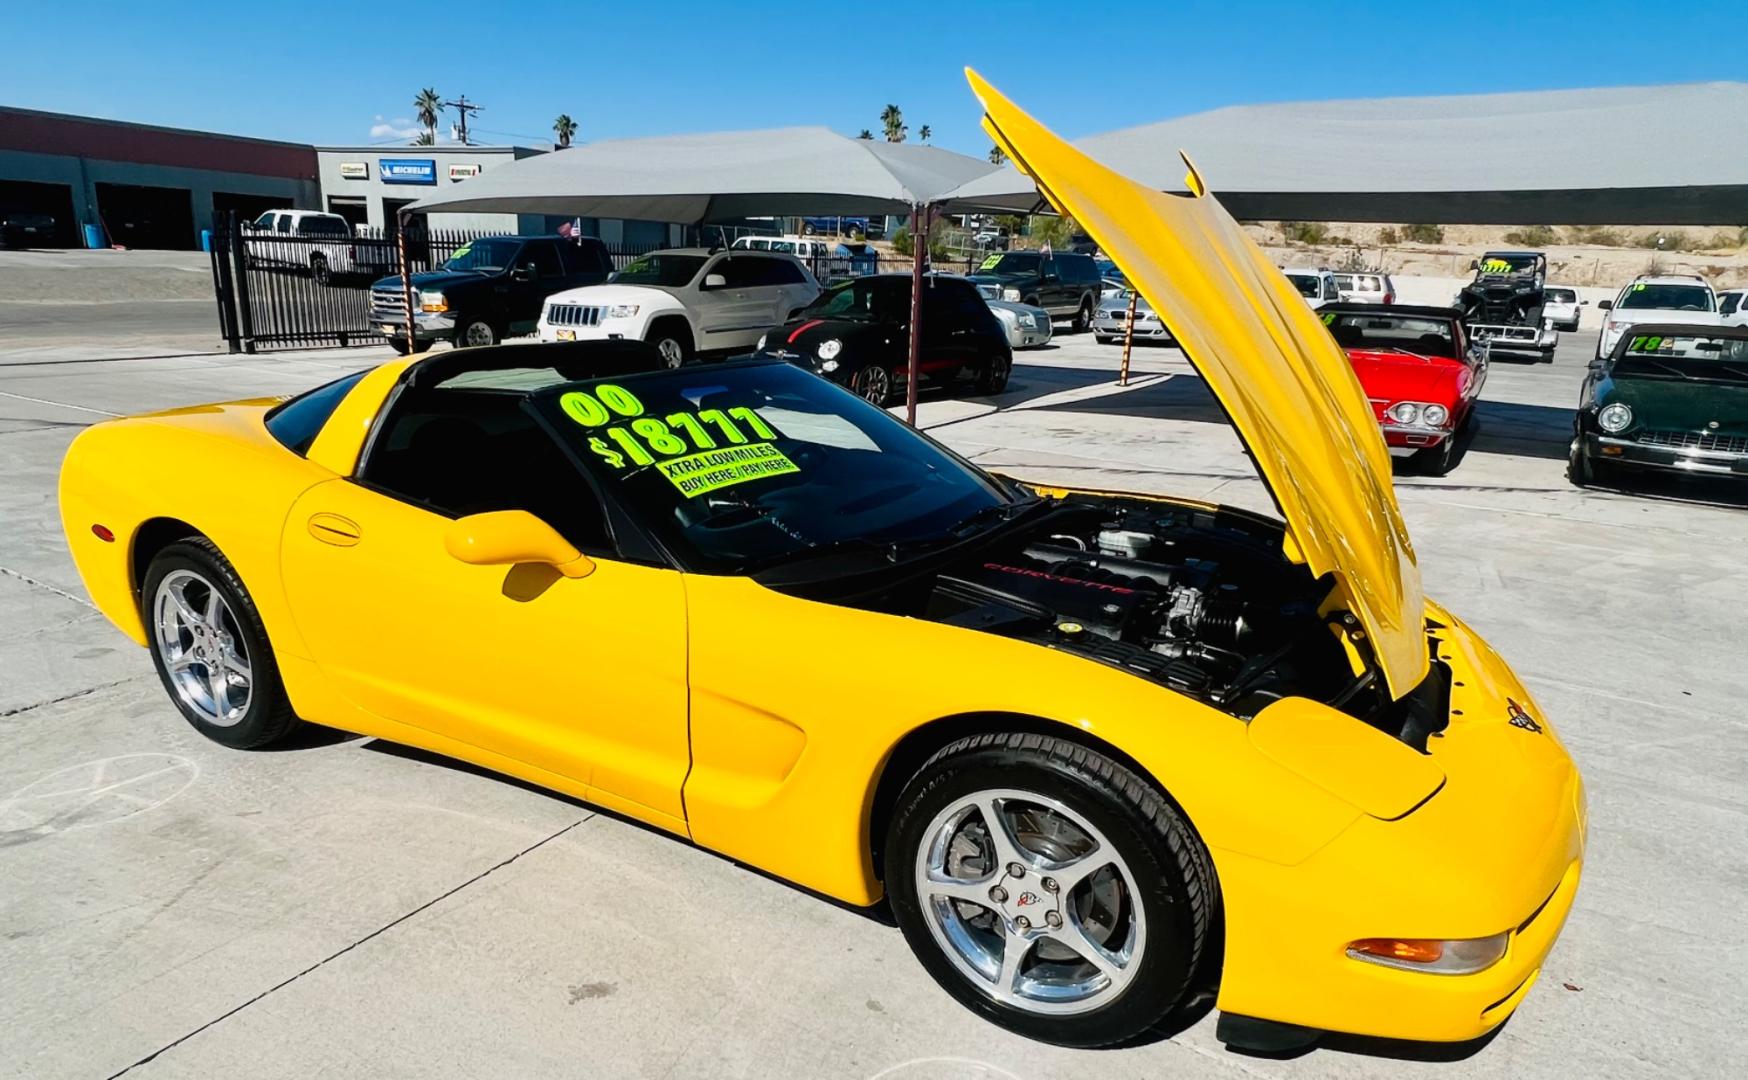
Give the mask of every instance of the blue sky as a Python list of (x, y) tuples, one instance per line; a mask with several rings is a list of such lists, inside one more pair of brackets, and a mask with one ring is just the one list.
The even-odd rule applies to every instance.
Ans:
[[(1158, 0), (1154, 2), (848, 3), (674, 2), (582, 3), (425, 0), (226, 3), (200, 0), (59, 5), (19, 1), (6, 14), (7, 58), (0, 66), (0, 104), (323, 144), (389, 142), (410, 123), (412, 98), (423, 85), (483, 103), (474, 141), (549, 142), (552, 118), (565, 111), (579, 123), (579, 139), (819, 123), (850, 134), (874, 128), (885, 103), (900, 104), (913, 137), (927, 123), (935, 144), (982, 155), (989, 147), (959, 68), (969, 64), (1065, 136), (1076, 137), (1228, 104), (1748, 78), (1741, 5), (1733, 0), (1472, 3)], [(1718, 37), (1731, 20), (1739, 27), (1735, 44)], [(1489, 11), (1502, 14), (1504, 31), (1486, 25)]]

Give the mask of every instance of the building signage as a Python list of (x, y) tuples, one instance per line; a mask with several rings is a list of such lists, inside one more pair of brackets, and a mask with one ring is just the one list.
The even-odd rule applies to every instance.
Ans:
[(456, 162), (448, 165), (448, 175), (450, 180), (454, 181), (474, 177), (480, 174), (482, 166), (476, 163), (461, 164)]
[(436, 183), (436, 163), (434, 159), (393, 159), (385, 158), (378, 161), (380, 180), (386, 184), (413, 184), (432, 185)]
[(358, 180), (369, 180), (369, 167), (367, 162), (340, 162), (338, 168), (341, 179)]

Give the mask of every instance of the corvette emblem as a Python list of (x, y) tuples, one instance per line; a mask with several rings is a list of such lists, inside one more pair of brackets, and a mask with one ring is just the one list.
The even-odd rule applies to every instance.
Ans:
[(1545, 729), (1517, 703), (1508, 697), (1507, 699), (1509, 723), (1513, 726), (1539, 735)]
[(1026, 891), (1019, 896), (1016, 902), (1017, 906), (1023, 907), (1038, 903), (1041, 898), (1036, 894), (1030, 891)]

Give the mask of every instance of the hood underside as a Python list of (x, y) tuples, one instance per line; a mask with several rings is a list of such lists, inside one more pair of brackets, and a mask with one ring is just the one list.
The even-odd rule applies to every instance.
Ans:
[(975, 74), (966, 73), (985, 110), (984, 127), (1051, 204), (1075, 219), (1149, 301), (1230, 417), (1284, 517), (1293, 546), (1315, 575), (1332, 574), (1344, 604), (1362, 623), (1391, 696), (1400, 697), (1417, 685), (1428, 671), (1421, 583), (1412, 547), (1394, 495), (1389, 456), (1370, 406), (1346, 356), (1299, 294), (1212, 196), (1190, 165), (1187, 196), (1164, 193), (1123, 176), (1068, 145)]

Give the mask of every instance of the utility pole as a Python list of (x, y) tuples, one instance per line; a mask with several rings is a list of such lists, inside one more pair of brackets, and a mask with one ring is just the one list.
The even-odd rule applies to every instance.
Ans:
[(468, 114), (472, 112), (480, 111), (483, 107), (468, 102), (464, 94), (455, 101), (446, 101), (442, 103), (445, 107), (455, 108), (459, 116), (457, 132), (460, 143), (464, 145), (469, 145), (467, 132)]

